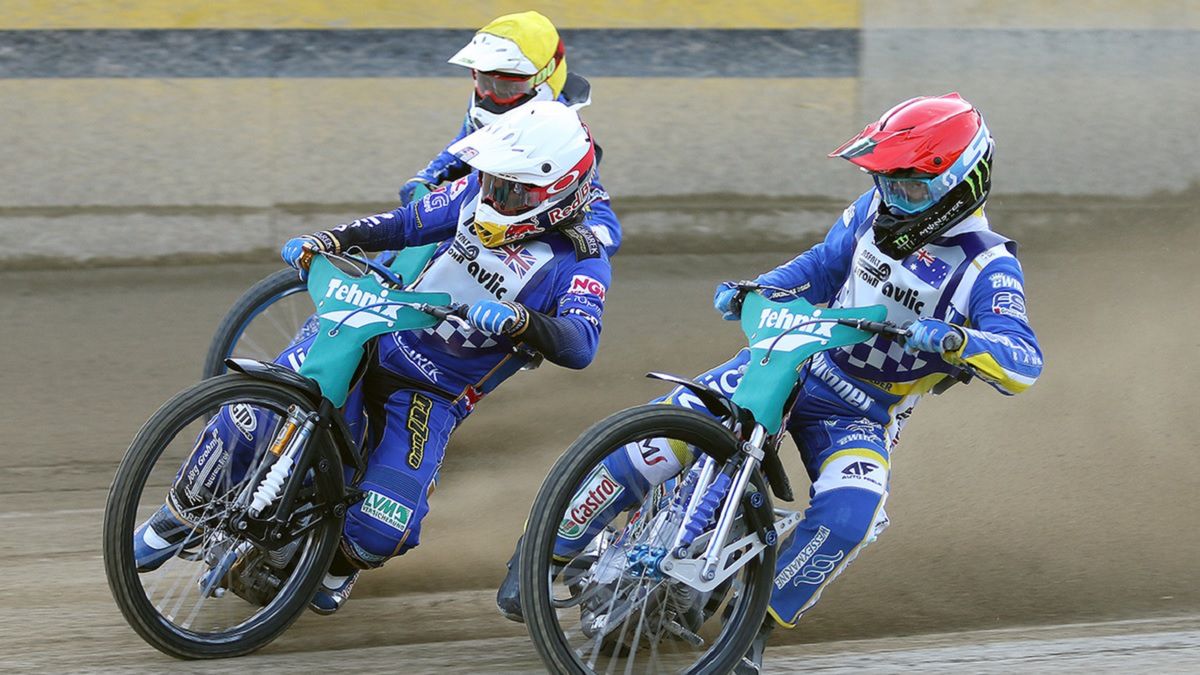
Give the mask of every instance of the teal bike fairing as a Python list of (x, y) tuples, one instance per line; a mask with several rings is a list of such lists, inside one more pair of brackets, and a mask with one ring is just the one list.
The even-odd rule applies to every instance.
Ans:
[(872, 333), (836, 323), (836, 319), (861, 319), (881, 322), (888, 314), (884, 305), (850, 308), (818, 308), (801, 298), (785, 302), (772, 301), (757, 292), (745, 296), (741, 316), (741, 326), (747, 337), (751, 356), (746, 372), (732, 398), (736, 404), (751, 411), (757, 421), (772, 435), (780, 430), (785, 404), (795, 385), (804, 362), (819, 352), (866, 341), (873, 337)]
[(414, 292), (387, 288), (373, 275), (356, 276), (340, 270), (324, 256), (314, 256), (309, 272), (308, 289), (316, 307), (319, 331), (299, 370), (300, 374), (313, 379), (319, 384), (322, 394), (338, 407), (345, 403), (353, 375), (364, 356), (364, 344), (376, 336), (397, 331), (430, 328), (440, 320), (413, 307), (406, 307), (398, 303), (423, 303), (440, 306), (450, 304), (452, 298), (446, 293)]

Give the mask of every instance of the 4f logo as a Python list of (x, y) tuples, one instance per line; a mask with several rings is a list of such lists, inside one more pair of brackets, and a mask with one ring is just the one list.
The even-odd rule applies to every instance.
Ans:
[(851, 464), (842, 470), (842, 475), (864, 476), (869, 474), (879, 468), (878, 465), (865, 461), (859, 461)]

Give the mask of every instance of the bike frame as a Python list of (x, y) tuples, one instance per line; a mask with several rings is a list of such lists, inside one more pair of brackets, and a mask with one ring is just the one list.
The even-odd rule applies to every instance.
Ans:
[[(872, 338), (875, 333), (846, 324), (879, 323), (887, 316), (884, 305), (854, 308), (817, 308), (801, 298), (785, 302), (771, 301), (759, 293), (750, 293), (743, 303), (741, 325), (749, 343), (750, 361), (732, 397), (722, 403), (729, 411), (724, 417), (725, 425), (741, 439), (741, 453), (731, 458), (716, 458), (706, 455), (700, 458), (696, 484), (682, 515), (682, 524), (668, 558), (662, 562), (662, 572), (703, 592), (714, 589), (767, 546), (775, 544), (801, 522), (801, 513), (781, 510), (765, 514), (765, 501), (744, 493), (754, 471), (770, 457), (777, 464), (777, 452), (787, 415), (798, 391), (804, 364), (819, 352), (862, 342)], [(749, 522), (760, 521), (747, 535), (732, 543), (727, 542), (741, 505)], [(713, 530), (700, 533), (714, 514), (717, 519)], [(702, 545), (702, 554), (692, 558), (690, 554)], [(693, 382), (693, 390), (703, 387)]]

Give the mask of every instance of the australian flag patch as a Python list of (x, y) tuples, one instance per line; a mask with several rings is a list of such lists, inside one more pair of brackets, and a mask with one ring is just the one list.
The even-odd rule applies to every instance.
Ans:
[(934, 288), (941, 288), (950, 271), (950, 265), (944, 261), (934, 256), (924, 249), (920, 249), (904, 260), (903, 266)]

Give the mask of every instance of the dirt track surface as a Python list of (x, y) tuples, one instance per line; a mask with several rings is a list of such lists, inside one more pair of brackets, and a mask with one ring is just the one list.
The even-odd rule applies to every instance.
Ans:
[[(1200, 588), (1195, 579), (1200, 542), (1194, 513), (1200, 489), (1200, 463), (1191, 423), (1196, 414), (1200, 314), (1193, 311), (1200, 286), (1191, 257), (1200, 247), (1200, 226), (1188, 210), (1168, 213), (1132, 208), (1095, 214), (1087, 228), (1028, 228), (1022, 238), (1031, 319), (1047, 356), (1043, 380), (1023, 397), (1003, 398), (979, 382), (922, 403), (896, 455), (889, 512), (894, 524), (827, 593), (798, 629), (778, 641), (807, 644), (771, 651), (774, 669), (819, 668), (827, 672), (906, 669), (986, 671), (1003, 667), (1058, 671), (1200, 668)], [(158, 404), (196, 379), (212, 327), (241, 290), (276, 267), (265, 265), (1, 273), (4, 347), (0, 352), (0, 564), (0, 670), (180, 669), (141, 642), (124, 623), (104, 582), (99, 536), (106, 488), (130, 438)], [(516, 378), (484, 403), (452, 441), (420, 548), (363, 577), (349, 606), (331, 618), (306, 615), (275, 644), (242, 662), (217, 664), (218, 670), (385, 667), (402, 671), (536, 671), (540, 667), (522, 627), (499, 618), (490, 599), (540, 480), (560, 451), (592, 421), (660, 394), (663, 388), (641, 377), (650, 368), (694, 375), (726, 357), (740, 345), (737, 328), (716, 318), (709, 306), (713, 281), (751, 276), (790, 257), (780, 254), (617, 257), (600, 358), (584, 373), (548, 367)], [(929, 637), (955, 631), (1082, 622), (1083, 626)], [(1057, 216), (1013, 209), (1008, 222), (1035, 224)], [(1099, 622), (1142, 617), (1186, 617), (1165, 621)], [(214, 671), (210, 663), (181, 669)]]

